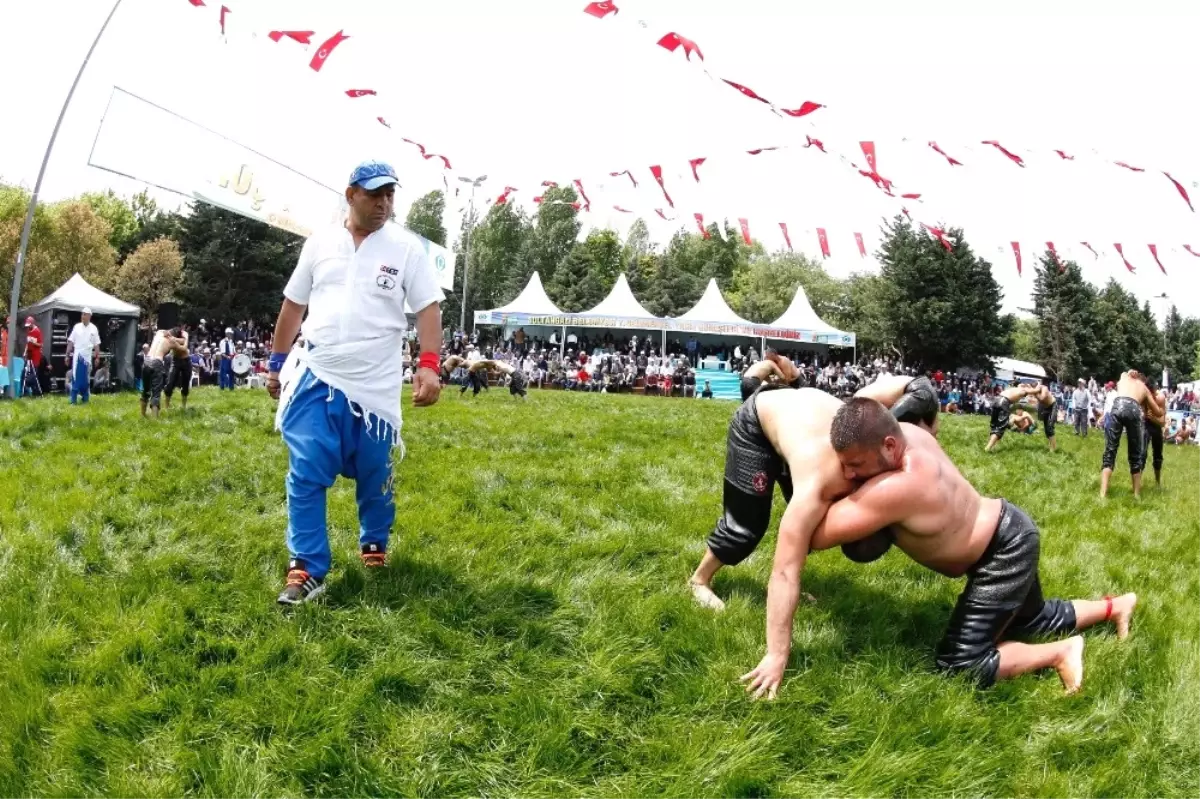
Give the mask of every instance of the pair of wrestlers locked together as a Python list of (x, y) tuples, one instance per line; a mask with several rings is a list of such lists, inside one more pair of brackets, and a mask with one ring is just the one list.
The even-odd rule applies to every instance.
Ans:
[(719, 610), (724, 606), (710, 585), (720, 567), (739, 563), (755, 550), (768, 528), (775, 483), (779, 484), (788, 504), (781, 521), (767, 597), (767, 653), (757, 667), (740, 678), (756, 698), (776, 696), (790, 655), (793, 619), (801, 596), (800, 576), (809, 552), (838, 546), (855, 562), (870, 562), (882, 556), (894, 543), (916, 562), (951, 578), (968, 577), (935, 656), (939, 670), (972, 675), (981, 686), (1039, 669), (1055, 668), (1068, 694), (1079, 690), (1083, 676), (1083, 640), (1078, 634), (1057, 642), (1029, 645), (1012, 639), (1026, 636), (1071, 634), (1103, 621), (1114, 621), (1119, 639), (1125, 638), (1138, 597), (1131, 593), (1096, 601), (1044, 599), (1038, 575), (1039, 529), (1023, 511), (1004, 500), (981, 497), (944, 454), (936, 440), (938, 399), (927, 377), (884, 376), (845, 402), (816, 389), (768, 390), (792, 383), (798, 374), (784, 362), (774, 387), (760, 377), (732, 419), (728, 431), (722, 515), (708, 541), (707, 552), (689, 583), (700, 604)]
[(477, 396), (481, 390), (487, 390), (489, 372), (508, 375), (510, 379), (509, 386), (510, 394), (526, 400), (527, 394), (528, 378), (521, 369), (505, 362), (488, 359), (483, 359), (472, 362), (460, 356), (450, 355), (442, 364), (441, 371), (442, 383), (448, 383), (453, 372), (462, 365), (467, 368), (467, 380), (461, 387), (460, 396), (470, 388), (473, 392), (473, 396)]
[[(1152, 449), (1156, 484), (1161, 485), (1161, 473), (1163, 462), (1163, 431), (1166, 421), (1166, 401), (1160, 394), (1146, 385), (1145, 378), (1136, 370), (1129, 370), (1120, 376), (1111, 410), (1105, 421), (1105, 447), (1102, 460), (1100, 497), (1106, 499), (1122, 433), (1126, 433), (1128, 459), (1135, 498), (1141, 495), (1141, 476), (1146, 464), (1148, 449)], [(1055, 424), (1057, 412), (1056, 401), (1045, 385), (1039, 384), (1011, 386), (1002, 392), (993, 407), (991, 419), (991, 436), (984, 450), (991, 451), (1009, 427), (1028, 434), (1037, 431), (1031, 417), (1022, 411), (1012, 411), (1013, 404), (1032, 397), (1037, 403), (1038, 415), (1052, 451), (1056, 451)]]

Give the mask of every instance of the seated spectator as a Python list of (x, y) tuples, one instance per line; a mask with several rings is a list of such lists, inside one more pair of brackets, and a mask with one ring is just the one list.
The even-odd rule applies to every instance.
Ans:
[(711, 399), (714, 397), (713, 392), (711, 386), (711, 381), (706, 379), (704, 383), (703, 391), (700, 397)]

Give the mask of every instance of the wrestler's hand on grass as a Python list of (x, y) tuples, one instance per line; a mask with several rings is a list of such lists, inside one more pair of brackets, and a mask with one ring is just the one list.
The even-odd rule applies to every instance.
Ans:
[(428, 368), (420, 368), (414, 373), (413, 382), (413, 403), (415, 407), (422, 407), (435, 404), (438, 400), (441, 388), (440, 376), (435, 370)]
[(767, 698), (772, 700), (776, 698), (787, 664), (787, 657), (767, 653), (755, 669), (741, 677), (740, 681), (746, 683), (746, 692), (753, 692), (753, 699)]
[(278, 400), (280, 396), (281, 386), (278, 372), (269, 372), (265, 384), (266, 390), (272, 399)]

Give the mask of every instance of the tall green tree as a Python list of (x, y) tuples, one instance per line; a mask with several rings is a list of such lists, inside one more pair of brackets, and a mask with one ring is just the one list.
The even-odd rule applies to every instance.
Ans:
[(1158, 329), (1148, 304), (1139, 305), (1135, 295), (1128, 291), (1111, 279), (1097, 295), (1091, 312), (1090, 347), (1085, 356), (1085, 370), (1100, 380), (1115, 379), (1122, 371), (1135, 368), (1149, 375), (1160, 374), (1163, 360), (1162, 332)]
[(1054, 378), (1063, 381), (1070, 381), (1084, 375), (1084, 357), (1092, 345), (1093, 330), (1091, 324), (1093, 314), (1094, 290), (1085, 280), (1078, 264), (1072, 261), (1061, 262), (1047, 249), (1035, 264), (1034, 298), (1034, 315), (1037, 321), (1036, 357), (1030, 359), (1043, 365)]
[(174, 299), (182, 276), (183, 257), (177, 242), (169, 238), (163, 237), (141, 245), (125, 259), (117, 271), (114, 288), (116, 293), (126, 301), (139, 305), (145, 314), (154, 314), (160, 304)]
[(137, 235), (140, 226), (138, 218), (131, 204), (110, 189), (104, 192), (84, 193), (78, 199), (89, 206), (98, 216), (106, 221), (110, 227), (109, 242), (122, 260), (133, 248), (132, 243)]
[(890, 317), (886, 303), (884, 278), (880, 275), (867, 273), (854, 273), (845, 282), (845, 307), (841, 310), (834, 309), (824, 320), (841, 330), (855, 333), (857, 348), (860, 353), (886, 353), (890, 356), (902, 354), (892, 343), (888, 326)]
[(467, 312), (469, 317), (476, 310), (490, 309), (509, 301), (515, 297), (513, 275), (524, 272), (523, 259), (526, 245), (531, 229), (530, 221), (521, 210), (511, 203), (491, 206), (481, 224), (471, 232), (469, 274), (467, 281)]
[(627, 234), (622, 254), (622, 261), (626, 264), (635, 263), (639, 258), (651, 254), (654, 248), (647, 225), (643, 219), (639, 218), (634, 220)]
[[(24, 266), (20, 300), (22, 306), (36, 302), (58, 286), (53, 256), (57, 232), (54, 214), (50, 206), (40, 202), (36, 208)], [(0, 306), (8, 312), (17, 251), (24, 219), (31, 194), (20, 187), (0, 184)]]
[(782, 315), (789, 305), (797, 288), (802, 286), (814, 310), (823, 320), (844, 314), (847, 307), (847, 290), (844, 284), (827, 273), (820, 264), (802, 254), (778, 253), (756, 258), (738, 271), (728, 298), (731, 307), (743, 317), (755, 322), (770, 323)]
[(54, 232), (50, 263), (52, 267), (47, 275), (49, 282), (47, 292), (56, 288), (77, 272), (99, 287), (110, 287), (115, 276), (117, 252), (111, 244), (111, 226), (86, 202), (70, 200), (53, 206)]
[(576, 245), (581, 227), (574, 204), (580, 199), (573, 187), (551, 187), (542, 195), (543, 199), (536, 213), (534, 224), (527, 239), (523, 257), (509, 276), (509, 281), (504, 293), (515, 297), (528, 281), (533, 272), (538, 272), (544, 286), (554, 282), (556, 271)]
[(604, 298), (606, 290), (612, 286), (603, 282), (595, 260), (595, 253), (587, 246), (586, 242), (580, 242), (572, 250), (559, 266), (555, 273), (553, 281), (547, 289), (550, 297), (561, 310), (571, 313), (576, 313), (588, 310)]
[(176, 295), (181, 303), (183, 319), (195, 323), (200, 317), (227, 324), (249, 319), (268, 324), (277, 317), (282, 299), (282, 291), (296, 264), (303, 242), (300, 237), (238, 214), (203, 203), (197, 203), (190, 214), (184, 218), (180, 235), (180, 248), (184, 257), (183, 275)]
[(973, 253), (961, 229), (947, 229), (946, 235), (953, 245), (949, 251), (934, 237), (916, 229), (902, 216), (897, 216), (885, 229), (881, 250), (883, 297), (889, 310), (887, 321), (888, 336), (905, 355), (906, 360), (920, 362), (929, 367), (955, 368), (960, 366), (986, 368), (991, 366), (990, 357), (1006, 355), (1009, 351), (1012, 318), (1000, 315), (1002, 292), (992, 273), (991, 264)]
[(406, 218), (405, 226), (412, 231), (441, 246), (445, 246), (446, 238), (446, 232), (443, 222), (443, 217), (445, 209), (445, 194), (440, 190), (435, 190), (417, 199), (410, 208)]
[(1194, 368), (1194, 353), (1197, 343), (1200, 343), (1200, 320), (1194, 317), (1182, 317), (1176, 306), (1172, 305), (1166, 317), (1164, 325), (1165, 351), (1165, 362), (1170, 374), (1172, 383), (1185, 382), (1195, 379), (1198, 375)]
[[(1038, 319), (1034, 318), (1018, 318), (1015, 322), (1012, 332), (1012, 357), (1022, 360), (1037, 363), (1041, 359), (1039, 345), (1041, 331)], [(1077, 371), (1069, 373), (1077, 376)]]

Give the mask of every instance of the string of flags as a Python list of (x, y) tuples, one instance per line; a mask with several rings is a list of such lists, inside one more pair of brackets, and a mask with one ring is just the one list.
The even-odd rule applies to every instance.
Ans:
[[(647, 43), (680, 55), (718, 87), (732, 89), (782, 119), (803, 119), (812, 131), (810, 117), (827, 106), (808, 98), (788, 104), (776, 104), (748, 86), (709, 71), (701, 45), (679, 31), (662, 29), (648, 34)], [(822, 155), (834, 157), (850, 173), (867, 179), (911, 220), (910, 204), (922, 204), (922, 192), (901, 190), (894, 181), (879, 173), (876, 143), (869, 141), (858, 142), (863, 164), (830, 148), (811, 132), (803, 133), (803, 143), (795, 146), (779, 144), (743, 151), (751, 157), (784, 150), (814, 150)], [(269, 30), (265, 37), (278, 46), (317, 47), (307, 66), (318, 74), (344, 43), (354, 37), (342, 30), (320, 34), (314, 30)], [(656, 215), (667, 222), (679, 219), (669, 180), (686, 180), (674, 170), (664, 170), (664, 164), (654, 164), (647, 169), (664, 204), (653, 209)], [(1154, 169), (1113, 159), (1112, 165), (1132, 172), (1165, 177), (1192, 214), (1196, 210), (1186, 186), (1166, 169)], [(382, 114), (373, 114), (381, 100), (378, 91), (372, 88), (344, 88), (347, 100), (364, 103), (377, 123), (391, 131), (392, 126)], [(621, 8), (615, 0), (585, 3), (581, 11), (603, 24), (620, 24)], [(432, 151), (421, 143), (400, 135), (400, 141), (415, 148), (424, 161), (439, 161), (443, 171), (443, 185), (450, 191), (446, 174), (454, 172), (450, 156)], [(1029, 167), (1022, 152), (1032, 155), (1035, 151), (1008, 147), (996, 140), (980, 141), (1021, 170)], [(593, 204), (584, 179), (595, 189), (604, 189), (604, 184), (581, 177), (570, 180), (580, 200), (570, 203), (576, 211), (591, 212)], [(944, 160), (948, 169), (964, 167), (968, 164), (931, 139), (926, 146)], [(639, 169), (627, 167), (606, 173), (609, 178), (627, 177), (633, 190), (646, 191), (638, 179)], [(942, 228), (922, 222), (918, 225), (949, 251), (955, 246)], [(686, 159), (693, 183), (701, 183), (702, 168), (711, 156)], [(227, 36), (227, 23), (235, 12), (224, 3), (217, 8), (217, 23), (222, 36)], [(816, 228), (817, 242), (823, 257), (831, 257), (829, 237), (825, 228)], [(520, 187), (507, 186), (490, 204), (500, 205), (509, 202)], [(1010, 242), (1018, 275), (1023, 271), (1023, 260), (1019, 241)], [(1130, 273), (1137, 272), (1120, 243), (1112, 245)], [(702, 213), (692, 213), (702, 237), (711, 237)], [(748, 218), (737, 219), (744, 242), (752, 243)], [(1159, 270), (1167, 274), (1156, 244), (1147, 247)], [(862, 233), (853, 233), (860, 258), (868, 255)], [(794, 248), (786, 222), (778, 223), (788, 251)], [(634, 211), (619, 204), (606, 204), (603, 210), (632, 215)], [(1059, 148), (1052, 153), (1061, 161), (1075, 161), (1077, 155)], [(538, 206), (562, 201), (547, 200), (543, 192), (531, 198)], [(209, 8), (207, 0), (184, 0), (194, 8)], [(1200, 246), (1181, 245), (1191, 256), (1200, 257)], [(1061, 265), (1054, 242), (1046, 242), (1046, 248)], [(632, 23), (640, 30), (649, 30), (649, 23), (639, 19)], [(1098, 259), (1100, 254), (1087, 242), (1079, 242)], [(556, 188), (559, 183), (546, 179), (541, 188)], [(719, 235), (724, 236), (723, 225), (714, 226)]]

